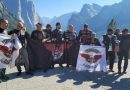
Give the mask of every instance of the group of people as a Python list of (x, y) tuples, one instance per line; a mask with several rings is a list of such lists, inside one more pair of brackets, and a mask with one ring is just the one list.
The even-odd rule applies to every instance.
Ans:
[(130, 51), (130, 36), (128, 32), (129, 31), (126, 27), (125, 29), (123, 29), (121, 33), (120, 29), (116, 29), (115, 32), (111, 29), (109, 29), (107, 30), (107, 34), (105, 35), (103, 35), (103, 43), (106, 49), (106, 60), (109, 60), (109, 68), (111, 72), (114, 72), (113, 68), (114, 64), (114, 62), (117, 54), (118, 60), (118, 74), (121, 74), (122, 72), (121, 63), (122, 65), (122, 60), (124, 59), (123, 74), (126, 74), (126, 71), (128, 66), (128, 62)]
[[(21, 75), (22, 70), (21, 69), (21, 65), (24, 65), (26, 73), (26, 74), (33, 75), (32, 71), (30, 69), (29, 65), (29, 61), (27, 49), (27, 44), (29, 40), (35, 40), (41, 43), (52, 42), (56, 43), (57, 46), (61, 44), (62, 42), (66, 42), (75, 44), (84, 45), (90, 45), (101, 46), (103, 45), (106, 49), (106, 60), (109, 61), (109, 68), (111, 72), (114, 72), (113, 68), (115, 59), (116, 52), (118, 56), (118, 73), (121, 74), (121, 64), (124, 57), (124, 63), (123, 72), (125, 75), (128, 65), (128, 60), (130, 51), (130, 36), (128, 33), (128, 29), (124, 29), (122, 32), (122, 34), (118, 28), (115, 32), (111, 29), (108, 29), (106, 34), (104, 35), (103, 36), (103, 41), (99, 41), (98, 37), (97, 39), (96, 37), (96, 33), (92, 31), (89, 29), (87, 24), (84, 24), (82, 31), (81, 29), (78, 35), (74, 28), (74, 26), (72, 25), (68, 25), (68, 27), (66, 31), (61, 30), (61, 25), (58, 21), (56, 24), (56, 27), (53, 31), (51, 25), (49, 24), (46, 25), (46, 29), (43, 30), (42, 28), (42, 24), (41, 23), (37, 23), (36, 26), (36, 30), (32, 31), (31, 35), (29, 35), (29, 34), (24, 26), (24, 23), (20, 22), (16, 25), (16, 29), (6, 32), (6, 30), (8, 27), (8, 20), (4, 19), (1, 19), (0, 22), (0, 33), (2, 33), (10, 35), (17, 35), (22, 45), (22, 47), (19, 52), (19, 56), (16, 60), (15, 64), (17, 68), (18, 71), (17, 76)], [(0, 70), (0, 80), (7, 80), (8, 78), (5, 74), (5, 68), (1, 69)], [(54, 63), (52, 59), (52, 63), (50, 68), (54, 68), (55, 61)], [(59, 63), (60, 67), (63, 67), (62, 63)], [(69, 65), (67, 62), (67, 67), (69, 67)], [(45, 73), (48, 70), (44, 70)], [(76, 67), (76, 65), (72, 65), (75, 67)]]

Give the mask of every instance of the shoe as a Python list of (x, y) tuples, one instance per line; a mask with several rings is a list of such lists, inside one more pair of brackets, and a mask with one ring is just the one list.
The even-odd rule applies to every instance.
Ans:
[(21, 74), (21, 72), (19, 72), (18, 71), (17, 76), (20, 76)]
[(123, 74), (127, 74), (127, 72), (125, 71), (123, 71)]
[(110, 72), (114, 72), (114, 70), (110, 69)]
[(35, 75), (31, 72), (26, 72), (27, 75), (33, 75), (31, 76)]

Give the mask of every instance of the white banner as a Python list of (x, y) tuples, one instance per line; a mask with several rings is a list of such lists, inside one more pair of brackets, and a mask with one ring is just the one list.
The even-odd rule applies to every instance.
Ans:
[(15, 65), (15, 61), (17, 58), (19, 54), (19, 50), (22, 46), (19, 40), (16, 36), (12, 36), (3, 34), (0, 34), (0, 68), (14, 67)]
[(106, 56), (105, 48), (101, 46), (92, 46), (84, 45), (80, 45), (80, 47), (77, 63), (76, 70), (79, 71), (84, 71), (88, 70), (90, 72), (98, 71), (102, 71), (106, 72), (107, 71)]

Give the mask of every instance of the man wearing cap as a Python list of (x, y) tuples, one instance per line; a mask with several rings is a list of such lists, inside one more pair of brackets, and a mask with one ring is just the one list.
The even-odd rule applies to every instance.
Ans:
[(46, 34), (46, 41), (44, 42), (51, 42), (52, 40), (52, 28), (50, 24), (47, 24), (46, 27), (47, 28), (42, 31)]
[(119, 39), (120, 40), (119, 47), (119, 54), (118, 58), (119, 56), (118, 63), (118, 73), (121, 74), (121, 66), (123, 58), (124, 58), (124, 65), (123, 70), (123, 74), (126, 74), (126, 72), (128, 65), (128, 60), (130, 52), (130, 35), (128, 33), (128, 29), (124, 29), (122, 32), (122, 34)]
[[(56, 48), (59, 48), (62, 43), (63, 37), (63, 33), (61, 29), (61, 25), (58, 21), (56, 24), (56, 29), (53, 30), (53, 32), (52, 39), (56, 46)], [(61, 59), (59, 60), (57, 60), (61, 68), (62, 67), (63, 69), (62, 63), (63, 63)], [(55, 61), (52, 66), (53, 68), (54, 66)]]
[[(50, 38), (46, 32), (46, 31), (50, 33), (50, 29), (52, 29), (50, 27), (45, 30), (42, 29), (42, 24), (41, 23), (37, 23), (36, 26), (36, 30), (33, 31), (31, 35), (31, 39), (35, 41), (34, 43), (36, 43), (36, 46), (34, 47), (33, 48), (35, 52), (37, 57), (34, 57), (33, 66), (31, 69), (34, 70), (41, 69), (44, 71), (42, 72), (47, 72), (48, 68), (47, 65), (48, 67), (48, 62), (46, 61), (49, 61), (44, 58), (44, 54), (46, 54), (45, 50), (44, 52), (45, 49), (43, 47), (43, 43), (47, 42), (51, 39)], [(39, 53), (39, 52), (41, 49), (42, 51)]]
[(41, 41), (39, 42), (44, 42), (44, 40), (46, 37), (46, 36), (42, 29), (42, 24), (41, 23), (37, 23), (36, 26), (36, 30), (34, 30), (31, 34), (31, 38), (34, 40)]
[(22, 22), (18, 22), (17, 27), (16, 25), (16, 29), (12, 30), (7, 34), (12, 35), (17, 35), (22, 45), (22, 48), (20, 49), (18, 58), (16, 60), (15, 64), (17, 68), (18, 71), (17, 76), (20, 76), (22, 72), (21, 65), (24, 65), (26, 73), (26, 74), (31, 75), (33, 75), (33, 73), (31, 73), (29, 66), (29, 62), (27, 48), (26, 50), (27, 46), (27, 43), (30, 38), (30, 35), (27, 33), (26, 28), (25, 28), (23, 23)]
[(103, 35), (103, 43), (106, 49), (106, 61), (109, 57), (109, 66), (110, 72), (114, 72), (113, 68), (114, 64), (115, 56), (115, 51), (116, 39), (117, 39), (115, 35), (113, 34), (113, 30), (112, 29), (108, 29), (107, 32), (107, 34), (105, 35)]
[(61, 25), (58, 21), (56, 24), (56, 28), (57, 29), (53, 30), (53, 41), (54, 41), (58, 44), (60, 44), (62, 41), (63, 31), (62, 33)]
[(80, 30), (78, 37), (79, 38), (79, 42), (84, 45), (90, 45), (92, 32), (90, 29), (89, 31), (88, 24), (84, 24), (84, 29), (82, 30)]

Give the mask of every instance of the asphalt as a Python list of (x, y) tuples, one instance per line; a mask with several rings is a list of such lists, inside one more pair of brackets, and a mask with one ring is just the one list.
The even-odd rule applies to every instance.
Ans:
[(18, 77), (16, 76), (17, 72), (17, 68), (7, 69), (7, 75), (11, 78), (6, 82), (4, 82), (0, 83), (0, 90), (130, 90), (130, 63), (127, 72), (127, 74), (124, 74), (118, 75), (117, 70), (117, 64), (115, 64), (114, 67), (114, 73), (108, 72), (92, 72), (92, 73), (85, 71), (87, 72), (78, 72), (73, 68), (61, 68), (57, 65), (55, 69), (52, 69), (48, 71), (45, 73), (42, 71), (33, 72), (34, 74), (34, 76), (26, 75), (25, 71), (24, 73), (24, 69), (22, 66), (23, 71), (22, 75)]

